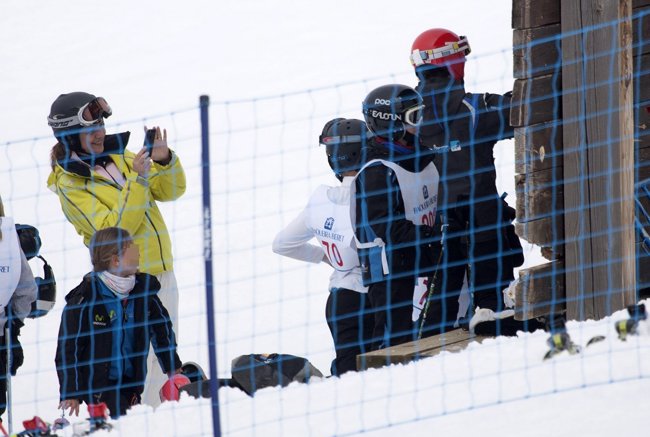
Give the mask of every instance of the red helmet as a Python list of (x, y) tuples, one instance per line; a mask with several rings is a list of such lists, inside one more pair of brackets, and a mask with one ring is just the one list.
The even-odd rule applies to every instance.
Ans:
[(450, 73), (454, 79), (463, 79), (464, 75), (465, 56), (469, 54), (471, 50), (466, 36), (459, 36), (449, 30), (440, 28), (434, 28), (421, 33), (413, 42), (410, 56), (412, 65), (416, 68), (423, 65), (433, 65), (446, 66)]

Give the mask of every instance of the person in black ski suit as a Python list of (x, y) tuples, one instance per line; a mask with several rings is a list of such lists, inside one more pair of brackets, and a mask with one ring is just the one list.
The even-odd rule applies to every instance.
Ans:
[(458, 309), (458, 300), (466, 273), (476, 312), (470, 322), (470, 328), (479, 335), (515, 335), (517, 330), (534, 330), (542, 326), (536, 320), (521, 322), (513, 320), (514, 310), (504, 308), (502, 291), (514, 280), (513, 268), (523, 264), (522, 247), (512, 224), (515, 212), (497, 192), (493, 149), (497, 141), (514, 137), (514, 129), (509, 123), (511, 92), (502, 95), (466, 93), (464, 86), (464, 69), (465, 57), (470, 51), (467, 39), (445, 29), (430, 29), (418, 36), (412, 45), (411, 60), (420, 83), (416, 88), (423, 98), (425, 106), (420, 133), (421, 143), (437, 152), (434, 161), (441, 174), (440, 205), (442, 219), (447, 229), (442, 260), (435, 286), (437, 294), (429, 304), (432, 308), (426, 321), (427, 329), (441, 332), (453, 327)]
[(154, 345), (154, 351), (163, 370), (170, 378), (180, 372), (182, 363), (176, 351), (177, 345), (170, 316), (157, 295), (160, 284), (155, 276), (137, 272), (139, 261), (139, 251), (128, 231), (120, 228), (110, 227), (96, 232), (90, 242), (91, 259), (94, 269), (83, 278), (82, 282), (66, 296), (66, 305), (62, 314), (55, 362), (60, 386), (60, 408), (78, 414), (81, 401), (91, 404), (106, 403), (113, 418), (126, 414), (126, 410), (132, 406), (140, 403), (147, 372), (147, 358), (150, 345)]
[(439, 233), (434, 229), (438, 189), (438, 174), (430, 153), (424, 153), (415, 136), (421, 118), (422, 102), (417, 92), (408, 86), (396, 84), (382, 86), (370, 92), (362, 104), (366, 123), (374, 135), (366, 151), (365, 165), (355, 179), (355, 232), (364, 285), (369, 286), (369, 296), (375, 319), (373, 335), (374, 350), (414, 340), (415, 331), (412, 320), (412, 300), (417, 278), (431, 273), (439, 252)]

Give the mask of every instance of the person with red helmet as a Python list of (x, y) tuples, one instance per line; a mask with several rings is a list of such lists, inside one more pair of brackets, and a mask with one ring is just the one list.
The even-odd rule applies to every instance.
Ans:
[(486, 93), (477, 94), (465, 92), (464, 81), (466, 56), (471, 52), (467, 37), (458, 35), (448, 29), (434, 28), (421, 33), (412, 44), (410, 59), (419, 80), (416, 90), (422, 95), (425, 107), (419, 133), (422, 144), (434, 150), (434, 161), (440, 173), (439, 208), (448, 230), (440, 270), (434, 286), (438, 293), (430, 304), (432, 319), (426, 321), (425, 326), (438, 331), (448, 329), (453, 325), (458, 307), (458, 300), (466, 274), (474, 300), (475, 312), (469, 327), (477, 334), (490, 335), (515, 335), (518, 330), (533, 331), (541, 326), (536, 320), (521, 322), (513, 320), (514, 311), (504, 308), (502, 290), (514, 280), (513, 269), (523, 263), (522, 247), (511, 223), (515, 216), (514, 211), (497, 192), (493, 149), (497, 141), (514, 137), (514, 129), (509, 123), (511, 91), (502, 95)]

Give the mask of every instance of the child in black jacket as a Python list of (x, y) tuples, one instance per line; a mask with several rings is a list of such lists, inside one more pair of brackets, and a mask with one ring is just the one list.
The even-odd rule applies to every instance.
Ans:
[(62, 315), (56, 359), (56, 364), (60, 387), (60, 407), (78, 415), (79, 405), (82, 401), (91, 404), (106, 402), (113, 418), (125, 414), (129, 407), (139, 404), (147, 371), (146, 360), (151, 343), (163, 369), (170, 377), (179, 371), (182, 363), (176, 352), (176, 340), (169, 315), (156, 294), (161, 285), (154, 276), (137, 272), (139, 263), (139, 251), (126, 230), (112, 227), (98, 231), (90, 241), (91, 258), (94, 269), (84, 277), (81, 283), (66, 296), (67, 303)]

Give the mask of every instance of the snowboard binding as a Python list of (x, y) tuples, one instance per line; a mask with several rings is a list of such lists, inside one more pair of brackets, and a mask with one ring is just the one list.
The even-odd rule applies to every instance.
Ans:
[(580, 352), (581, 348), (572, 341), (566, 329), (564, 317), (552, 314), (546, 321), (546, 329), (552, 336), (546, 341), (550, 348), (550, 350), (545, 354), (544, 359), (545, 360), (549, 359), (562, 352), (565, 351), (572, 355)]
[(631, 305), (627, 307), (628, 314), (630, 315), (630, 318), (619, 321), (615, 323), (615, 328), (621, 341), (626, 341), (628, 335), (636, 335), (639, 322), (647, 319), (647, 312), (644, 304), (639, 304), (637, 305)]

